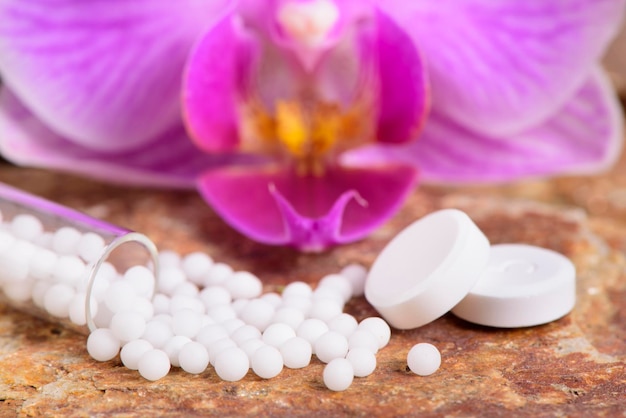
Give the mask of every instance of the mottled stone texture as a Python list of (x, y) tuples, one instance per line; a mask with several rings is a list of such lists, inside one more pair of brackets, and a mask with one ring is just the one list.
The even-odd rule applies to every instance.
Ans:
[[(0, 165), (0, 180), (151, 236), (162, 249), (172, 249), (184, 253), (197, 250), (207, 251), (216, 259), (253, 272), (264, 280), (268, 291), (294, 280), (315, 281), (353, 261), (370, 265), (383, 246), (402, 228), (429, 212), (444, 207), (457, 207), (467, 212), (494, 243), (521, 242), (551, 248), (571, 258), (578, 269), (578, 302), (573, 313), (555, 322), (534, 328), (503, 330), (471, 325), (449, 314), (421, 328), (409, 331), (394, 331), (390, 345), (378, 354), (378, 367), (372, 376), (356, 380), (349, 390), (338, 394), (325, 390), (321, 378), (323, 365), (316, 360), (306, 370), (284, 370), (279, 377), (265, 382), (251, 373), (238, 383), (220, 382), (212, 368), (197, 377), (177, 370), (158, 382), (151, 383), (121, 365), (119, 359), (100, 364), (90, 359), (85, 350), (85, 336), (0, 305), (0, 416), (201, 416), (278, 415), (301, 416), (516, 416), (539, 417), (570, 416), (626, 416), (626, 169), (626, 157), (608, 174), (584, 178), (575, 177), (525, 182), (513, 185), (448, 188), (423, 187), (416, 191), (399, 214), (368, 239), (321, 254), (301, 254), (288, 248), (274, 248), (253, 243), (231, 230), (192, 192), (145, 190), (116, 187), (49, 172)], [(405, 357), (410, 347), (417, 342), (432, 342), (442, 351), (442, 368), (430, 377), (418, 377), (406, 371)], [(359, 318), (376, 314), (364, 299), (351, 301), (348, 310)]]

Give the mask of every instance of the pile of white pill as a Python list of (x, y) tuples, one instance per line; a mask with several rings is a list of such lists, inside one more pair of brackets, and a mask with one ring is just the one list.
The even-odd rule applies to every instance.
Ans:
[[(109, 361), (119, 354), (123, 364), (149, 380), (157, 380), (167, 375), (173, 366), (198, 375), (211, 367), (223, 381), (239, 381), (250, 371), (265, 380), (279, 375), (284, 367), (296, 369), (308, 366), (314, 354), (325, 365), (323, 380), (329, 389), (339, 391), (347, 389), (355, 377), (366, 377), (375, 371), (377, 352), (389, 343), (391, 332), (389, 325), (380, 317), (370, 317), (359, 322), (352, 316), (343, 312), (345, 304), (353, 297), (363, 295), (367, 270), (362, 266), (353, 263), (336, 274), (327, 275), (313, 288), (307, 283), (296, 281), (285, 286), (281, 293), (263, 293), (262, 281), (250, 272), (236, 271), (226, 264), (214, 261), (208, 254), (197, 252), (182, 256), (168, 250), (159, 255), (160, 274), (157, 280), (149, 268), (139, 265), (119, 273), (111, 263), (103, 262), (99, 268), (90, 293), (90, 310), (97, 328), (87, 338), (87, 351), (97, 361)], [(92, 232), (83, 233), (72, 227), (62, 227), (54, 231), (45, 231), (41, 221), (33, 215), (23, 213), (4, 223), (0, 212), (0, 288), (9, 299), (16, 302), (30, 302), (57, 318), (66, 318), (80, 326), (86, 325), (87, 275), (105, 247), (105, 239)], [(409, 366), (418, 374), (429, 374), (439, 367), (431, 350), (425, 356), (409, 356)], [(411, 367), (421, 359), (421, 366)]]

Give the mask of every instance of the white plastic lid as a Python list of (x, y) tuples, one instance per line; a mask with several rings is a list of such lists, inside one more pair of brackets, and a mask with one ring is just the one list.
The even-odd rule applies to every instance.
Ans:
[(539, 325), (561, 318), (573, 309), (576, 297), (575, 268), (571, 261), (557, 252), (533, 246), (521, 244), (501, 244), (492, 246), (489, 263), (477, 283), (460, 303), (451, 310), (455, 315), (468, 321), (483, 325), (497, 327), (522, 327)]
[(372, 304), (391, 326), (400, 329), (411, 329), (427, 324), (448, 312), (467, 295), (478, 280), (489, 259), (490, 245), (488, 239), (465, 213), (455, 209), (446, 209), (429, 214), (415, 222), (400, 233), (385, 247), (372, 266), (365, 285), (365, 298)]

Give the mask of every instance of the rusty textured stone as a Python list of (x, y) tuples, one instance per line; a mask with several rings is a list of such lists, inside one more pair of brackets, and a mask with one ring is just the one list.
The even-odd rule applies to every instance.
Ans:
[[(221, 382), (211, 368), (197, 377), (175, 370), (158, 382), (149, 382), (122, 366), (119, 358), (105, 363), (94, 362), (85, 351), (85, 336), (0, 304), (0, 416), (214, 416), (416, 416), (516, 416), (539, 417), (570, 416), (626, 416), (626, 157), (620, 164), (605, 175), (528, 181), (506, 186), (422, 187), (413, 194), (400, 213), (366, 240), (318, 254), (302, 254), (288, 248), (277, 248), (253, 243), (230, 229), (193, 192), (149, 190), (111, 186), (66, 175), (0, 165), (0, 180), (150, 236), (160, 248), (186, 253), (197, 250), (207, 251), (216, 259), (253, 272), (263, 279), (267, 290), (274, 290), (294, 279), (311, 283), (353, 261), (370, 265), (383, 246), (406, 225), (435, 209), (454, 206), (468, 212), (493, 243), (522, 242), (554, 249), (573, 259), (578, 271), (578, 301), (572, 314), (546, 325), (520, 329), (496, 329), (472, 325), (449, 314), (419, 329), (394, 332), (389, 346), (379, 352), (377, 369), (371, 377), (356, 379), (349, 390), (336, 394), (325, 389), (321, 377), (323, 366), (317, 359), (306, 370), (284, 370), (277, 378), (265, 381), (249, 373), (240, 383)], [(441, 370), (429, 377), (417, 377), (405, 369), (408, 349), (418, 342), (433, 342), (442, 352)], [(347, 309), (359, 319), (376, 313), (362, 297), (350, 302)]]

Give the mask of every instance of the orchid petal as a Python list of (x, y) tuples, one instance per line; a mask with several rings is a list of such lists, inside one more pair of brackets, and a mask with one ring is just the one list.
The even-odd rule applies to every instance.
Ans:
[(623, 138), (623, 126), (621, 109), (614, 92), (605, 75), (598, 68), (573, 98), (554, 116), (544, 123), (519, 134), (504, 138), (491, 137), (465, 129), (439, 113), (433, 113), (425, 127), (421, 139), (408, 146), (391, 149), (374, 148), (358, 150), (344, 157), (344, 164), (379, 164), (389, 161), (411, 161), (419, 166), (424, 181), (447, 182), (488, 182), (513, 180), (521, 177), (570, 173), (580, 174), (597, 172), (613, 164), (620, 154)]
[(459, 0), (429, 1), (379, 0), (378, 6), (391, 15), (413, 38), (427, 57), (432, 89), (433, 107), (442, 115), (472, 130), (494, 136), (504, 136), (517, 133), (531, 126), (536, 126), (553, 114), (581, 87), (619, 26), (624, 9), (624, 0), (501, 0)]
[(0, 153), (9, 160), (17, 164), (46, 167), (84, 175), (112, 182), (150, 186), (160, 186), (190, 188), (194, 186), (196, 177), (203, 171), (211, 167), (229, 163), (246, 162), (242, 157), (223, 155), (208, 155), (201, 152), (194, 146), (186, 135), (183, 127), (179, 125), (159, 135), (150, 142), (147, 147), (132, 151), (122, 151), (116, 154), (104, 153), (70, 142), (53, 132), (44, 125), (6, 89), (0, 92)]
[(168, 0), (87, 0), (38, 1), (4, 0), (0, 4), (0, 70), (4, 82), (32, 112), (54, 131), (78, 145), (113, 153), (131, 149), (149, 142), (161, 133), (176, 128), (180, 119), (180, 77), (187, 54), (196, 38), (218, 15), (224, 7), (225, 0), (211, 1), (186, 0), (173, 2)]
[(416, 182), (416, 171), (409, 166), (396, 165), (383, 167), (347, 169), (335, 168), (326, 172), (323, 177), (301, 177), (286, 169), (264, 166), (232, 167), (207, 171), (198, 183), (199, 191), (221, 217), (233, 227), (249, 237), (260, 242), (277, 245), (288, 244), (307, 250), (319, 250), (334, 244), (355, 241), (365, 236), (396, 212)]

